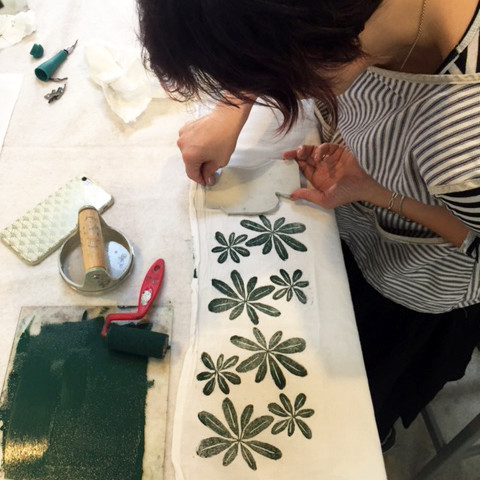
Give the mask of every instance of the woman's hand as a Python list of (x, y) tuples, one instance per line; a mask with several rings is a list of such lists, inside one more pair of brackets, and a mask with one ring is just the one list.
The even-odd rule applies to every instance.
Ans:
[(284, 152), (284, 159), (295, 159), (304, 175), (314, 188), (301, 188), (292, 193), (291, 197), (293, 200), (304, 199), (328, 209), (334, 208), (341, 205), (361, 200), (376, 203), (380, 195), (384, 199), (386, 190), (364, 171), (359, 165), (354, 155), (344, 146), (326, 143), (318, 146), (310, 145), (303, 145), (296, 149)]
[(284, 159), (296, 159), (301, 170), (314, 188), (302, 188), (295, 191), (291, 196), (292, 200), (303, 199), (329, 209), (356, 201), (366, 201), (382, 208), (389, 208), (392, 212), (423, 225), (459, 248), (464, 241), (469, 231), (466, 226), (443, 206), (426, 204), (405, 196), (399, 204), (394, 202), (393, 192), (383, 187), (365, 172), (359, 165), (353, 154), (345, 147), (334, 144), (323, 144), (318, 146), (304, 145), (294, 150), (284, 152)]
[(218, 105), (212, 112), (194, 121), (189, 122), (180, 129), (177, 144), (184, 160), (186, 173), (189, 178), (201, 184), (213, 185), (215, 181), (214, 175), (216, 170), (227, 165), (235, 149), (238, 137), (250, 113), (251, 105), (244, 104), (239, 106)]

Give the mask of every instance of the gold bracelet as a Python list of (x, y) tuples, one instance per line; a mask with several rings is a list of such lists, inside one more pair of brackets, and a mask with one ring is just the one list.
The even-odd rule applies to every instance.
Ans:
[(388, 203), (387, 207), (387, 211), (392, 211), (395, 199), (397, 198), (399, 194), (397, 192), (393, 192), (391, 197)]

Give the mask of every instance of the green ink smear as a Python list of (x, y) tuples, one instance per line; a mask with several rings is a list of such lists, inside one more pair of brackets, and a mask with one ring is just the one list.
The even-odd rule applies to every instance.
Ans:
[(27, 329), (20, 337), (12, 370), (8, 380), (8, 392), (6, 400), (0, 411), (0, 418), (3, 422), (3, 466), (5, 477), (14, 480), (141, 480), (144, 445), (145, 403), (148, 385), (146, 374), (147, 358), (112, 352), (107, 349), (100, 334), (103, 323), (103, 317), (86, 321), (44, 325), (39, 335), (33, 337)]

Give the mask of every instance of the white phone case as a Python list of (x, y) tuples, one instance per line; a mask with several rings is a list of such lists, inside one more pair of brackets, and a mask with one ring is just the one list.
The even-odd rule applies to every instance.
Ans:
[(0, 232), (0, 239), (28, 264), (34, 265), (39, 263), (59, 247), (68, 236), (73, 233), (77, 225), (79, 209), (86, 204), (94, 207), (101, 213), (114, 203), (112, 196), (106, 192), (87, 177), (79, 177), (73, 179), (37, 205)]

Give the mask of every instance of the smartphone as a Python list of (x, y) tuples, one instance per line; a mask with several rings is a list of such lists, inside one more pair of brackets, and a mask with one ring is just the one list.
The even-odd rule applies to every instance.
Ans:
[(39, 263), (52, 253), (75, 231), (78, 220), (78, 210), (85, 205), (90, 205), (94, 207), (101, 213), (113, 204), (113, 197), (87, 177), (78, 177), (71, 180), (1, 231), (0, 236), (1, 240), (23, 260), (30, 265), (35, 265)]

